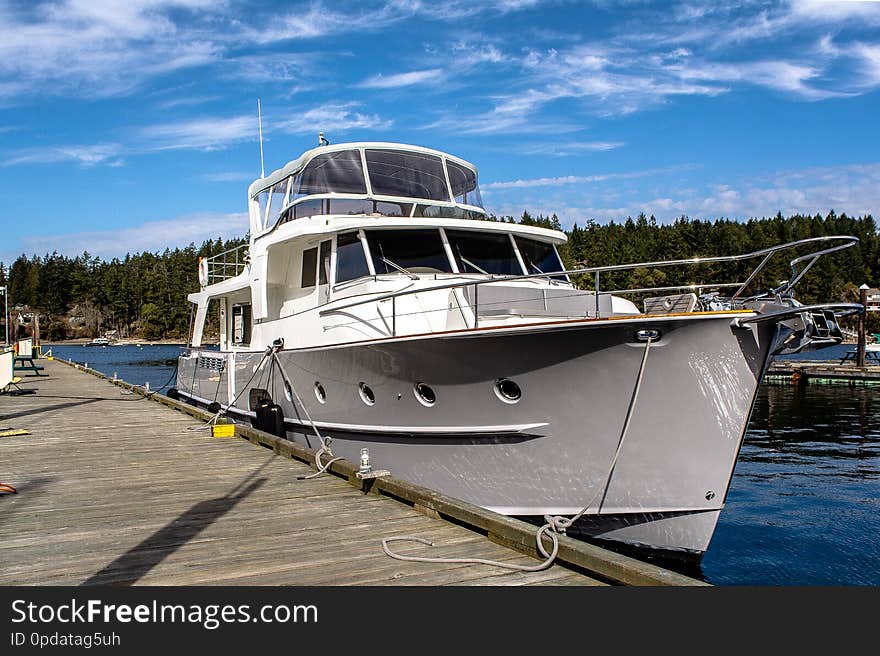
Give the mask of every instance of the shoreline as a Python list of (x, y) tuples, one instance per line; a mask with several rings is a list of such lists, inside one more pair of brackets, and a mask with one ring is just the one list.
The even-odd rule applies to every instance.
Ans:
[[(186, 341), (170, 339), (146, 340), (142, 339), (118, 340), (125, 343), (121, 345), (141, 346), (152, 345), (173, 345), (186, 346)], [(41, 341), (42, 347), (63, 346), (83, 346), (92, 342), (92, 338), (75, 338), (77, 339), (49, 341), (45, 340)], [(113, 346), (112, 341), (108, 346)]]

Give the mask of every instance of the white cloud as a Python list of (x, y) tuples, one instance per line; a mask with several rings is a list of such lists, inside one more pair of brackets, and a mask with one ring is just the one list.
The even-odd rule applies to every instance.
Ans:
[(361, 88), (386, 89), (404, 87), (441, 81), (443, 78), (443, 70), (436, 68), (428, 69), (388, 75), (379, 74), (363, 81), (356, 85)]
[(31, 254), (57, 251), (68, 256), (74, 256), (86, 251), (93, 255), (106, 259), (123, 256), (127, 253), (161, 251), (166, 248), (183, 247), (192, 242), (198, 244), (207, 239), (220, 236), (224, 239), (243, 236), (248, 230), (247, 213), (230, 213), (226, 214), (196, 213), (172, 219), (151, 221), (127, 228), (119, 228), (119, 221), (115, 218), (107, 222), (115, 227), (111, 230), (82, 232), (63, 234), (28, 234), (22, 238), (20, 251)]
[(695, 168), (693, 165), (680, 165), (668, 167), (648, 169), (639, 171), (621, 172), (583, 176), (573, 176), (575, 175), (526, 179), (520, 179), (513, 181), (503, 181), (480, 184), (481, 190), (526, 188), (552, 186), (587, 184), (617, 179), (632, 179)]
[(49, 164), (69, 161), (85, 166), (105, 165), (118, 166), (123, 165), (122, 154), (122, 147), (118, 144), (108, 143), (106, 144), (84, 145), (68, 145), (23, 149), (13, 154), (6, 159), (1, 161), (2, 166), (12, 166), (24, 164)]
[(557, 142), (555, 141), (547, 141), (549, 142), (534, 144), (524, 144), (518, 148), (519, 152), (530, 155), (548, 155), (560, 157), (582, 154), (586, 152), (601, 152), (608, 151), (620, 148), (624, 146), (625, 142), (615, 141)]
[[(145, 126), (134, 131), (134, 143), (126, 151), (130, 153), (138, 153), (173, 150), (192, 150), (211, 151), (223, 149), (234, 144), (247, 141), (258, 142), (259, 129), (256, 112), (250, 114), (226, 117), (205, 117)], [(375, 114), (369, 114), (356, 111), (357, 103), (345, 103), (330, 103), (306, 110), (298, 110), (282, 118), (263, 117), (263, 135), (267, 136), (276, 133), (296, 134), (326, 132), (330, 135), (355, 130), (386, 130), (394, 123)], [(0, 165), (7, 166), (36, 163), (55, 163), (65, 161), (73, 161), (85, 166), (99, 165), (122, 165), (123, 147), (118, 144), (98, 144), (89, 146), (60, 146), (26, 149), (9, 155)], [(211, 181), (229, 181), (215, 178)]]
[(331, 132), (344, 132), (356, 129), (361, 130), (384, 130), (392, 127), (393, 121), (383, 119), (375, 114), (364, 114), (352, 110), (358, 103), (350, 102), (348, 103), (331, 103), (319, 106), (297, 114), (292, 117), (277, 122), (272, 126), (283, 132), (294, 134), (325, 132), (332, 136)]
[(214, 61), (218, 51), (212, 41), (198, 38), (187, 30), (182, 30), (168, 16), (174, 12), (198, 10), (203, 14), (217, 8), (216, 4), (201, 0), (139, 0), (124, 2), (77, 0), (63, 0), (56, 3), (9, 5), (0, 6), (0, 95), (9, 98), (31, 93), (86, 95), (104, 97), (127, 93), (151, 76)]
[(159, 104), (159, 108), (165, 110), (181, 107), (193, 106), (208, 103), (219, 99), (219, 96), (190, 96), (170, 99)]
[[(754, 217), (770, 217), (781, 211), (783, 215), (802, 214), (827, 214), (830, 210), (855, 216), (875, 214), (880, 206), (880, 162), (774, 172), (770, 174), (706, 185), (701, 188), (675, 189), (674, 180), (665, 186), (672, 192), (661, 196), (651, 194), (650, 190), (634, 188), (625, 190), (625, 203), (612, 204), (619, 196), (617, 189), (621, 175), (609, 175), (553, 178), (507, 183), (486, 194), (487, 208), (494, 213), (519, 215), (523, 209), (548, 215), (556, 212), (565, 226), (570, 226), (575, 222), (583, 224), (586, 219), (619, 221), (642, 212), (655, 215), (659, 221), (670, 221), (682, 215), (698, 218), (729, 218), (742, 220)], [(564, 186), (565, 193), (556, 195), (549, 191), (542, 192), (540, 196), (531, 195), (531, 187)], [(495, 194), (503, 191), (503, 197), (495, 198)]]
[(224, 118), (210, 117), (146, 126), (138, 131), (139, 136), (147, 149), (156, 150), (190, 149), (201, 150), (216, 150), (237, 142), (258, 139), (258, 123), (255, 115), (243, 115)]

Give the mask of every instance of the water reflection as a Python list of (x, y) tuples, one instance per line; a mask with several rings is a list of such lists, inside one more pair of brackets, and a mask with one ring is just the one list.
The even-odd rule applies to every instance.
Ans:
[(880, 430), (880, 387), (814, 384), (798, 386), (785, 383), (762, 385), (722, 517), (702, 565), (703, 576), (715, 584), (880, 584)]

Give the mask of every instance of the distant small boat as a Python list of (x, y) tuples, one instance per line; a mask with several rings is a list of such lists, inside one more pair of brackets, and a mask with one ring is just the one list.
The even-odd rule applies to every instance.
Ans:
[(94, 338), (91, 342), (85, 343), (84, 346), (106, 346), (111, 344), (110, 340), (105, 337), (97, 337), (99, 338)]

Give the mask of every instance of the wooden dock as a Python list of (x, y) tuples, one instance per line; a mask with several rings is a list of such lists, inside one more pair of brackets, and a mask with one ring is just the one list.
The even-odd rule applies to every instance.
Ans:
[(158, 394), (145, 399), (140, 389), (58, 361), (41, 361), (48, 376), (25, 379), (21, 386), (38, 390), (35, 395), (0, 396), (0, 427), (30, 430), (30, 435), (0, 438), (0, 481), (16, 486), (18, 495), (0, 495), (0, 584), (7, 585), (488, 585), (705, 585), (700, 581), (569, 538), (561, 536), (558, 563), (541, 572), (524, 573), (483, 565), (417, 563), (394, 560), (382, 553), (382, 537), (412, 535), (434, 540), (438, 547), (401, 544), (394, 547), (409, 555), (486, 558), (504, 562), (534, 565), (534, 527), (391, 477), (374, 480), (367, 491), (354, 474), (356, 466), (343, 460), (333, 465), (332, 474), (305, 481), (296, 478), (310, 472), (311, 453), (287, 441), (244, 426), (235, 427), (239, 438), (213, 438), (205, 428), (206, 413)]
[(776, 360), (771, 365), (767, 373), (767, 377), (771, 382), (775, 379), (801, 384), (813, 382), (830, 382), (856, 384), (880, 384), (880, 365), (870, 363), (863, 367), (858, 367), (853, 362), (840, 363), (838, 359), (833, 361), (805, 360), (801, 361), (789, 360)]

